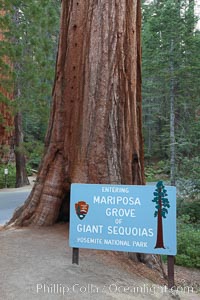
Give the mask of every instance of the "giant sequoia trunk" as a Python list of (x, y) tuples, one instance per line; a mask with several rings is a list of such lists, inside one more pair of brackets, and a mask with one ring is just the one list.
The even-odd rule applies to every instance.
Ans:
[[(9, 101), (12, 101), (13, 97), (12, 92), (8, 91), (6, 87), (3, 84), (4, 80), (6, 80), (10, 79), (8, 76), (9, 71), (8, 71), (10, 64), (8, 57), (4, 56), (0, 58), (2, 59), (3, 64), (7, 65), (6, 70), (7, 68), (7, 73), (2, 66), (0, 66), (0, 164), (2, 163), (6, 164), (10, 161), (13, 161), (13, 133), (14, 121), (13, 116), (11, 111), (11, 107), (9, 107)], [(0, 42), (4, 41), (5, 39), (4, 30), (3, 32), (0, 27)], [(4, 17), (5, 13), (4, 11), (0, 10), (0, 18)], [(2, 97), (4, 101), (1, 100)], [(1, 55), (3, 55), (2, 52)]]
[(138, 184), (144, 184), (143, 147), (141, 124), (141, 73), (140, 24), (141, 20), (140, 11), (140, 0), (103, 0), (99, 1), (93, 0), (62, 0), (62, 9), (60, 35), (55, 80), (53, 91), (53, 105), (46, 140), (46, 149), (35, 185), (25, 204), (14, 215), (10, 222), (19, 225), (49, 225), (56, 222), (63, 202), (69, 202), (69, 196), (70, 184), (74, 182), (83, 183)]
[[(0, 103), (0, 164), (6, 164), (10, 161), (14, 161), (13, 142), (13, 131), (14, 123), (12, 114), (9, 110), (9, 104), (7, 105), (4, 103)], [(9, 94), (8, 96), (8, 101), (12, 101), (10, 100), (9, 99)], [(0, 86), (0, 93), (2, 92)], [(3, 91), (4, 95), (6, 94)]]

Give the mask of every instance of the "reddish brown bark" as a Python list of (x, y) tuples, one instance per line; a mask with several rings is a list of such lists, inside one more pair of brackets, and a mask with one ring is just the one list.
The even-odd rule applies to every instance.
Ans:
[(19, 225), (35, 224), (40, 225), (51, 225), (57, 220), (62, 201), (69, 202), (69, 191), (71, 182), (92, 183), (131, 184), (144, 184), (143, 147), (141, 121), (141, 66), (140, 33), (141, 22), (140, 9), (140, 1), (134, 0), (111, 0), (97, 1), (91, 0), (79, 1), (68, 0), (70, 1), (62, 1), (62, 9), (60, 35), (55, 81), (53, 91), (53, 105), (46, 140), (46, 149), (35, 185), (30, 196), (23, 207), (15, 213), (10, 222)]
[[(11, 92), (6, 90), (2, 85), (1, 80), (2, 79), (6, 79), (5, 73), (4, 75), (3, 72), (0, 75), (0, 94), (2, 94), (4, 99), (4, 102), (0, 101), (0, 163), (8, 163), (9, 160), (13, 158), (13, 136), (14, 120), (12, 112), (10, 106), (9, 108), (9, 103), (13, 98), (13, 96)], [(9, 65), (10, 63), (8, 57), (3, 57), (3, 61)], [(4, 39), (4, 35), (2, 31), (0, 29), (0, 41)], [(4, 16), (4, 12), (0, 10), (0, 16)]]
[(9, 106), (4, 103), (0, 103), (0, 163), (8, 163), (9, 160), (13, 160), (13, 117), (11, 112), (9, 111), (8, 107)]

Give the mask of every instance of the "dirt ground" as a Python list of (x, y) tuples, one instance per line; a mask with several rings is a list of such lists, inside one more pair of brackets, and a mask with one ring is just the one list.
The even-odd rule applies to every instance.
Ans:
[[(79, 265), (72, 264), (72, 250), (68, 245), (68, 224), (58, 224), (52, 227), (34, 228), (11, 228), (6, 230), (0, 229), (0, 299), (9, 300), (46, 300), (56, 299), (83, 300), (87, 299), (104, 300), (111, 300), (115, 299), (120, 300), (139, 299), (137, 300), (158, 299), (166, 300), (174, 298), (174, 293), (169, 294), (166, 287), (166, 282), (160, 273), (150, 269), (140, 263), (135, 263), (129, 259), (125, 254), (118, 252), (90, 250), (86, 249), (80, 249)], [(176, 299), (190, 300), (195, 300), (200, 299), (200, 294), (196, 294), (200, 283), (200, 274), (199, 270), (175, 267), (176, 293)]]

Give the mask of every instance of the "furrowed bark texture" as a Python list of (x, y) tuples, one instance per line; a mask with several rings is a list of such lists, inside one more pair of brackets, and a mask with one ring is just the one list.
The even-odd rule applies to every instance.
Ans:
[[(6, 102), (12, 101), (13, 97), (13, 95), (10, 91), (6, 90), (2, 83), (2, 79), (8, 79), (3, 72), (3, 69), (1, 69), (0, 78), (0, 93), (4, 96), (7, 101), (0, 101), (0, 163), (2, 163), (6, 164), (11, 160), (13, 160), (13, 134), (14, 120), (13, 115), (9, 106)], [(5, 39), (4, 32), (2, 32), (0, 27), (0, 41), (6, 40)], [(4, 63), (8, 64), (10, 67), (10, 62), (8, 58), (9, 57), (4, 56), (3, 59)], [(4, 17), (5, 13), (4, 11), (0, 10), (0, 17)]]
[[(12, 113), (10, 113), (10, 110), (8, 106), (4, 103), (0, 103), (0, 151), (0, 163), (5, 164), (7, 164), (10, 160), (13, 161), (13, 131), (14, 123)], [(11, 101), (9, 97), (11, 96), (9, 95), (5, 97), (8, 97), (8, 101)], [(0, 94), (2, 91), (0, 86), (0, 88)], [(3, 90), (3, 92), (5, 96), (5, 92)]]
[(143, 145), (141, 127), (141, 73), (140, 62), (141, 58), (140, 45), (140, 1), (134, 0), (103, 0), (99, 1), (91, 0), (79, 1), (68, 0), (62, 2), (61, 27), (55, 79), (53, 91), (53, 105), (46, 140), (46, 149), (37, 180), (30, 196), (23, 207), (16, 212), (10, 223), (14, 222), (18, 225), (26, 225), (30, 224), (45, 225), (53, 224), (57, 220), (61, 204), (63, 201), (70, 201), (66, 197), (72, 182), (87, 183), (129, 184), (144, 184)]

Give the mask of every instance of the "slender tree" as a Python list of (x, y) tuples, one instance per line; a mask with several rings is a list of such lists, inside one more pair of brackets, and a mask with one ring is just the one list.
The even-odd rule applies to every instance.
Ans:
[[(53, 80), (57, 41), (58, 24), (60, 1), (56, 0), (45, 0), (40, 3), (36, 0), (31, 0), (26, 3), (20, 0), (16, 1), (6, 0), (3, 5), (5, 13), (1, 20), (5, 27), (4, 32), (6, 36), (6, 44), (4, 40), (4, 48), (12, 63), (12, 71), (9, 78), (12, 83), (12, 88), (15, 107), (15, 140), (15, 146), (16, 168), (16, 187), (27, 185), (28, 181), (26, 173), (25, 154), (27, 154), (26, 149), (26, 143), (29, 147), (30, 153), (34, 151), (34, 143), (36, 139), (41, 143), (43, 142), (49, 114), (49, 109), (51, 100), (51, 89)], [(3, 51), (0, 51), (0, 60), (3, 55)], [(3, 86), (5, 90), (5, 82)]]
[[(199, 32), (196, 26), (197, 20), (194, 14), (194, 0), (188, 1), (158, 0), (160, 1), (150, 1), (147, 5), (145, 0), (143, 7), (143, 74), (143, 109), (144, 123), (143, 123), (146, 152), (149, 156), (164, 159), (169, 158), (171, 169), (171, 181), (174, 185), (178, 162), (181, 167), (184, 158), (196, 155), (199, 148), (198, 130), (194, 129), (197, 123), (195, 116), (195, 112), (199, 102), (199, 86), (198, 82), (199, 74)], [(197, 130), (194, 137), (194, 130)]]
[(15, 147), (16, 167), (16, 187), (21, 187), (30, 184), (28, 178), (26, 168), (26, 164), (25, 155), (23, 147), (23, 139), (22, 120), (22, 115), (19, 111), (15, 116)]
[(170, 52), (171, 56), (170, 63), (170, 177), (171, 185), (175, 186), (175, 88), (174, 69), (174, 59), (173, 55), (174, 47), (174, 42), (172, 38), (171, 43)]
[[(30, 184), (28, 178), (27, 172), (26, 169), (26, 165), (25, 154), (23, 150), (23, 135), (22, 120), (21, 105), (20, 101), (22, 82), (21, 84), (20, 76), (16, 76), (16, 78), (13, 83), (14, 83), (14, 97), (16, 105), (16, 108), (17, 112), (16, 112), (14, 121), (15, 127), (15, 150), (16, 172), (16, 187), (22, 187)], [(13, 19), (13, 23), (16, 28), (19, 28), (21, 21), (21, 17), (23, 20), (23, 14), (20, 10), (19, 7), (14, 7), (13, 12), (14, 10)], [(13, 67), (15, 74), (19, 74), (21, 67), (21, 62), (17, 61), (14, 58), (13, 63)], [(19, 39), (20, 41), (20, 36), (18, 40), (15, 35), (14, 35), (10, 42), (12, 43), (14, 47), (18, 50), (18, 44), (20, 44)]]
[(53, 91), (53, 103), (45, 145), (45, 152), (34, 188), (24, 205), (17, 211), (9, 222), (18, 225), (27, 225), (31, 224), (44, 225), (50, 225), (57, 221), (62, 202), (69, 203), (70, 184), (74, 182), (91, 183), (130, 184), (144, 184), (143, 145), (141, 123), (141, 57), (140, 34), (141, 23), (140, 0), (110, 0), (96, 1), (92, 0), (80, 1), (68, 0), (70, 1), (62, 1), (62, 8), (59, 45), (57, 59), (55, 79)]

